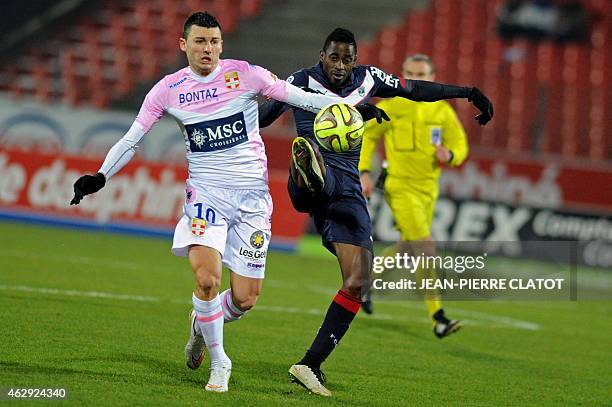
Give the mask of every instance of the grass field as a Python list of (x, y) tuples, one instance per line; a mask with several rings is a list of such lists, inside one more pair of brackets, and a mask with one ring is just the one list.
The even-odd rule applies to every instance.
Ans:
[(612, 302), (457, 302), (445, 305), (448, 315), (465, 320), (464, 330), (442, 341), (434, 338), (421, 302), (377, 303), (374, 316), (359, 315), (343, 341), (324, 366), (333, 398), (321, 399), (288, 382), (287, 368), (300, 358), (312, 340), (340, 280), (335, 260), (324, 255), (270, 253), (263, 292), (257, 307), (242, 320), (225, 326), (226, 348), (234, 366), (228, 394), (207, 394), (202, 387), (208, 377), (208, 370), (189, 371), (184, 364), (183, 349), (188, 333), (187, 317), (193, 284), (186, 260), (171, 256), (168, 241), (0, 222), (0, 387), (62, 387), (69, 390), (68, 403), (76, 405), (170, 405), (241, 406), (308, 405), (357, 406), (458, 405), (481, 406), (512, 405), (574, 405), (597, 406), (612, 405), (612, 326), (610, 322)]

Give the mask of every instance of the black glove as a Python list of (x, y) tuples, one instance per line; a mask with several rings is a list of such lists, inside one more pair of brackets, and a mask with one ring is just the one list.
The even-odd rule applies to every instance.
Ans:
[(481, 125), (485, 125), (487, 123), (492, 119), (493, 115), (493, 106), (491, 102), (477, 87), (472, 88), (468, 97), (468, 101), (472, 102), (475, 107), (481, 111), (481, 113), (475, 117), (476, 121)]
[(98, 191), (105, 186), (106, 181), (106, 177), (102, 173), (98, 173), (94, 175), (84, 175), (79, 178), (74, 184), (74, 196), (69, 205), (76, 205), (80, 203), (84, 196), (94, 193)]
[(368, 103), (364, 103), (356, 106), (355, 107), (361, 115), (364, 121), (368, 121), (375, 118), (378, 124), (382, 123), (383, 119), (386, 121), (390, 121), (389, 117), (383, 109), (381, 109), (374, 105)]

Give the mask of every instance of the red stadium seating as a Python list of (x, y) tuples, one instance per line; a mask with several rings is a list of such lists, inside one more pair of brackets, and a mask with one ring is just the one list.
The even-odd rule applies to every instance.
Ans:
[[(472, 85), (482, 87), (495, 103), (495, 120), (483, 129), (472, 120), (476, 113), (471, 105), (461, 102), (453, 103), (469, 135), (471, 145), (511, 152), (546, 153), (597, 159), (612, 159), (612, 137), (607, 136), (612, 111), (610, 67), (612, 63), (610, 32), (612, 13), (609, 0), (583, 0), (594, 17), (590, 42), (586, 44), (558, 44), (551, 42), (503, 41), (495, 34), (495, 15), (503, 0), (431, 0), (429, 8), (416, 10), (406, 15), (400, 24), (381, 27), (373, 40), (359, 44), (359, 60), (398, 74), (404, 56), (415, 53), (429, 54), (437, 65), (437, 81)], [(8, 91), (16, 97), (29, 96), (46, 102), (61, 101), (71, 104), (83, 103), (105, 108), (113, 100), (128, 96), (140, 81), (151, 81), (160, 75), (164, 63), (172, 64), (180, 55), (177, 48), (181, 25), (190, 10), (205, 8), (218, 15), (225, 31), (232, 32), (242, 17), (255, 16), (261, 8), (262, 0), (195, 0), (175, 1), (175, 7), (169, 7), (165, 0), (120, 0), (108, 2), (63, 32), (53, 35), (45, 44), (29, 48), (13, 63), (4, 65), (0, 71), (0, 90)], [(28, 62), (43, 59), (45, 64)]]
[(596, 159), (612, 159), (612, 137), (606, 137), (607, 119), (612, 113), (610, 109), (611, 96), (610, 69), (612, 62), (610, 31), (612, 24), (612, 11), (607, 0), (586, 0), (585, 4), (591, 13), (597, 17), (593, 24), (590, 43), (561, 45), (550, 42), (532, 42), (521, 40), (506, 42), (498, 38), (495, 32), (495, 13), (503, 0), (432, 0), (429, 9), (410, 12), (400, 26), (384, 26), (371, 43), (360, 44), (360, 60), (398, 73), (404, 56), (414, 53), (430, 54), (436, 64), (438, 82), (471, 84), (483, 88), (495, 103), (495, 120), (485, 128), (479, 128), (473, 120), (474, 109), (466, 103), (454, 103), (468, 133), (471, 145), (502, 149), (509, 152), (550, 153), (574, 157), (588, 157)]
[[(242, 17), (256, 15), (261, 8), (261, 0), (196, 0), (176, 1), (174, 7), (169, 7), (168, 2), (161, 0), (122, 0), (104, 3), (100, 9), (93, 10), (75, 25), (64, 32), (58, 32), (46, 43), (28, 50), (16, 59), (21, 61), (15, 65), (5, 65), (0, 72), (0, 90), (8, 91), (14, 96), (29, 95), (45, 102), (60, 100), (69, 104), (87, 104), (102, 108), (107, 107), (113, 99), (120, 99), (130, 93), (139, 81), (151, 81), (162, 73), (162, 63), (172, 64), (181, 56), (177, 46), (181, 26), (191, 9), (206, 9), (221, 17), (220, 22), (225, 32), (232, 32)], [(45, 64), (27, 63), (34, 58), (45, 60)]]

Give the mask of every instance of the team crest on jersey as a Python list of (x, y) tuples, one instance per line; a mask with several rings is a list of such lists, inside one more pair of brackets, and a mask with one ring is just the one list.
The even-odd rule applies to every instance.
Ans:
[(197, 218), (192, 218), (191, 221), (191, 234), (197, 237), (200, 237), (204, 235), (206, 226), (206, 220)]
[(358, 92), (359, 96), (363, 97), (364, 95), (365, 97), (365, 89), (362, 85), (360, 88), (359, 86)]
[(265, 242), (265, 236), (263, 232), (259, 230), (253, 233), (250, 238), (250, 243), (253, 248), (258, 249), (262, 248)]
[(239, 88), (240, 83), (238, 71), (233, 71), (231, 72), (225, 73), (225, 79), (226, 87), (230, 89), (235, 89)]

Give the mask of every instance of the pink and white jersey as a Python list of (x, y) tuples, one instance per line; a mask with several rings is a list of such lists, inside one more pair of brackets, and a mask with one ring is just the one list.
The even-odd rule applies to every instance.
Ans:
[(109, 178), (130, 160), (140, 140), (165, 113), (174, 117), (181, 128), (185, 139), (190, 180), (198, 185), (242, 189), (267, 189), (267, 161), (264, 144), (259, 133), (257, 94), (285, 102), (315, 112), (324, 106), (335, 101), (332, 97), (306, 92), (278, 78), (266, 69), (238, 60), (226, 59), (220, 61), (215, 70), (205, 77), (197, 75), (188, 67), (166, 76), (155, 85), (146, 96), (135, 122), (127, 133), (109, 152), (100, 170)]
[(201, 183), (220, 187), (229, 186), (236, 188), (267, 189), (267, 161), (264, 144), (259, 133), (257, 94), (286, 100), (287, 94), (284, 84), (268, 71), (258, 66), (251, 65), (244, 61), (227, 59), (220, 60), (217, 68), (206, 77), (197, 76), (187, 67), (165, 77), (155, 85), (146, 97), (136, 120), (147, 131), (166, 112), (175, 118), (179, 124), (185, 138), (190, 179)]

